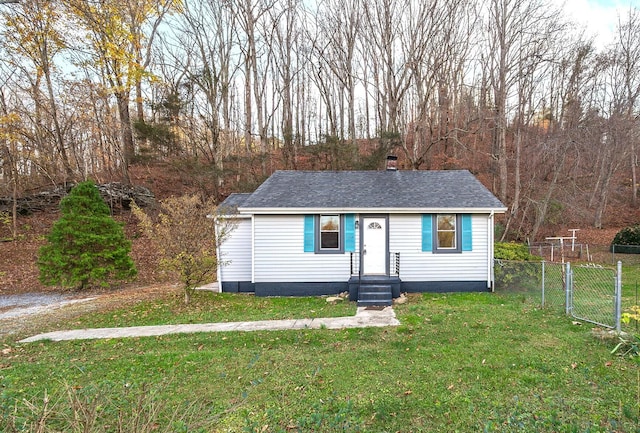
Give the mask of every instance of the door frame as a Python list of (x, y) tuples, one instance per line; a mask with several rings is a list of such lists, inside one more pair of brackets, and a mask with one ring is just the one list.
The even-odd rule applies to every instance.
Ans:
[(364, 218), (381, 218), (385, 220), (385, 271), (384, 276), (389, 276), (390, 261), (389, 252), (389, 214), (360, 214), (358, 218), (359, 232), (359, 255), (360, 253), (359, 267), (360, 275), (366, 276), (367, 275), (381, 275), (379, 274), (364, 274), (364, 259), (363, 252), (364, 230)]

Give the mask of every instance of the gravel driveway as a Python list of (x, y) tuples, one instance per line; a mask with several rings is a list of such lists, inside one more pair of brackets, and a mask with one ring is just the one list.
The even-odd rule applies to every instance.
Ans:
[(181, 294), (181, 289), (177, 286), (169, 284), (159, 284), (145, 287), (130, 287), (111, 291), (107, 290), (82, 293), (45, 293), (41, 292), (4, 295), (0, 295), (0, 339), (6, 337), (12, 338), (29, 335), (40, 332), (67, 328), (70, 320), (81, 315), (127, 307), (143, 300), (154, 299), (172, 294)]
[(64, 306), (80, 302), (87, 302), (96, 298), (90, 297), (79, 298), (76, 296), (51, 293), (23, 293), (25, 294), (7, 295), (0, 295), (0, 320), (22, 318), (27, 316), (51, 311)]

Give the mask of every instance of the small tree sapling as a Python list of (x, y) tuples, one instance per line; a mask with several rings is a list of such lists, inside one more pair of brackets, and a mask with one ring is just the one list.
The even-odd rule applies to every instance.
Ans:
[(200, 285), (209, 281), (215, 277), (219, 261), (216, 255), (216, 246), (226, 238), (234, 226), (233, 219), (221, 220), (216, 231), (216, 204), (211, 200), (202, 200), (198, 195), (186, 196), (168, 198), (160, 202), (160, 211), (157, 218), (153, 218), (137, 206), (132, 207), (133, 213), (139, 221), (141, 229), (147, 237), (154, 241), (158, 248), (161, 256), (160, 265), (163, 270), (177, 273), (184, 289), (185, 303), (189, 303), (194, 289)]

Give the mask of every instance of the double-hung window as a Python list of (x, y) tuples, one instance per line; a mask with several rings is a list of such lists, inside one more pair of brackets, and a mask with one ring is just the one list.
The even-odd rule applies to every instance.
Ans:
[(473, 250), (472, 231), (472, 216), (469, 214), (422, 214), (422, 251), (436, 253), (459, 253)]
[(458, 248), (458, 242), (457, 237), (458, 232), (457, 227), (457, 216), (454, 214), (438, 214), (436, 217), (436, 250), (447, 250), (456, 251)]
[(319, 251), (337, 251), (341, 250), (341, 220), (340, 215), (319, 215)]
[(304, 215), (304, 252), (320, 254), (325, 253), (331, 254), (332, 253), (337, 254), (355, 251), (355, 214), (322, 214), (318, 215)]

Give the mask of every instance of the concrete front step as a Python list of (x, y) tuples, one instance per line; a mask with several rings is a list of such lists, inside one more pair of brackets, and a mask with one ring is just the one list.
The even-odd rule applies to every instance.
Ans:
[(391, 306), (393, 301), (389, 299), (384, 301), (378, 300), (361, 300), (357, 301), (357, 306), (360, 307), (366, 307)]
[(395, 276), (364, 276), (360, 277), (356, 276), (351, 276), (348, 282), (349, 292), (349, 301), (357, 301), (361, 299), (359, 291), (367, 292), (374, 291), (387, 291), (391, 288), (391, 298), (399, 297), (400, 293), (401, 281), (399, 277)]
[(360, 287), (360, 292), (375, 293), (391, 293), (391, 285), (385, 284), (361, 284)]
[(391, 285), (371, 284), (361, 284), (357, 304), (359, 306), (387, 306), (392, 305), (392, 290)]

